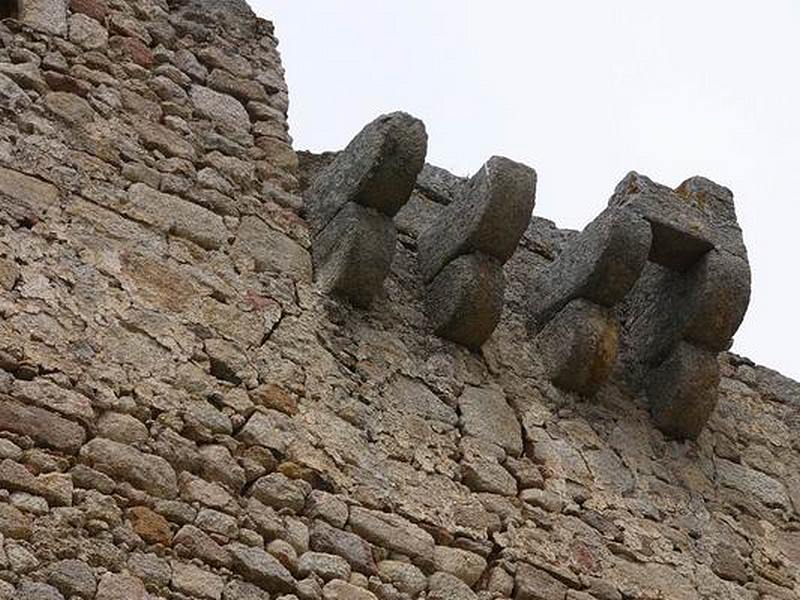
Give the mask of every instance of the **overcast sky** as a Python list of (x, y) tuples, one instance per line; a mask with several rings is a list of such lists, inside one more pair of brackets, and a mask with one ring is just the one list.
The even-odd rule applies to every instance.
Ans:
[(296, 149), (341, 149), (368, 121), (385, 112), (402, 109), (424, 120), (429, 136), (428, 161), (462, 175), (473, 174), (490, 155), (501, 154), (534, 167), (540, 176), (535, 214), (554, 220), (560, 227), (582, 228), (604, 208), (616, 183), (631, 169), (674, 187), (691, 175), (704, 175), (733, 190), (753, 269), (753, 292), (749, 312), (737, 335), (734, 351), (800, 379), (800, 320), (797, 313), (800, 167), (800, 0), (609, 1), (347, 0), (250, 0), (255, 12), (275, 22), (290, 91), (290, 121)]

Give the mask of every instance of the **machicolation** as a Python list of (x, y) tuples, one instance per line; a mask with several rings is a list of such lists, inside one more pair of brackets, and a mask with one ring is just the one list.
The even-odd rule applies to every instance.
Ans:
[(536, 214), (537, 171), (510, 158), (492, 155), (468, 180), (426, 163), (428, 136), (422, 121), (401, 111), (376, 117), (343, 149), (318, 155), (293, 149), (287, 118), (290, 100), (272, 23), (255, 16), (244, 0), (24, 0), (0, 8), (0, 599), (35, 600), (788, 600), (800, 597), (800, 384), (728, 351), (750, 301), (750, 268), (730, 189), (697, 176), (671, 189), (632, 171), (612, 192), (608, 206), (581, 232), (565, 230)]

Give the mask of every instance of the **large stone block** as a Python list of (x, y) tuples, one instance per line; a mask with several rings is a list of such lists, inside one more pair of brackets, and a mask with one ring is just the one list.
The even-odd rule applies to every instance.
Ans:
[(631, 171), (617, 186), (609, 204), (638, 214), (651, 223), (654, 229), (654, 238), (652, 260), (668, 267), (680, 270), (693, 264), (706, 252), (712, 248), (724, 249), (746, 260), (746, 252), (735, 213), (732, 193), (727, 189), (701, 177), (694, 177), (684, 182), (675, 190), (657, 183), (642, 175)]
[(377, 545), (412, 558), (414, 562), (425, 568), (433, 565), (433, 560), (435, 544), (431, 535), (425, 530), (396, 514), (382, 512), (355, 506), (351, 508), (349, 524), (353, 531), (364, 539)]
[(503, 157), (494, 156), (470, 180), (464, 194), (457, 198), (420, 237), (418, 241), (420, 262), (423, 278), (427, 282), (431, 281), (449, 262), (462, 255), (477, 252), (496, 258), (502, 265), (511, 257), (528, 225), (535, 204), (536, 172), (531, 168)]
[(258, 272), (280, 273), (300, 281), (311, 281), (311, 257), (306, 249), (283, 233), (272, 228), (259, 218), (254, 216), (247, 216), (242, 219), (241, 224), (232, 248), (232, 254), (237, 261), (252, 262), (254, 269)]
[(179, 197), (157, 191), (142, 183), (135, 183), (128, 189), (128, 202), (120, 208), (124, 214), (140, 222), (146, 223), (164, 233), (187, 239), (208, 250), (219, 248), (228, 241), (229, 233), (222, 218), (203, 207), (186, 201)]
[(715, 407), (717, 400), (717, 390), (720, 378), (716, 353), (698, 348), (689, 343), (681, 342), (669, 357), (651, 373), (647, 383), (647, 394), (654, 423), (664, 434), (670, 437), (694, 439), (698, 437)]
[(166, 498), (174, 498), (178, 494), (177, 478), (172, 466), (165, 460), (158, 456), (143, 453), (132, 447), (102, 438), (95, 438), (81, 448), (80, 457), (95, 469), (111, 476), (128, 482), (140, 489), (155, 496)]
[(34, 406), (17, 402), (6, 396), (0, 396), (0, 430), (13, 432), (22, 435), (30, 436), (34, 441), (45, 446), (70, 453), (76, 453), (84, 442), (86, 435), (84, 429), (76, 423), (47, 410)]
[(548, 269), (535, 277), (530, 290), (530, 326), (533, 331), (539, 331), (559, 311), (574, 298), (585, 298), (599, 305), (611, 307), (621, 300), (629, 291), (639, 277), (647, 259), (651, 243), (651, 231), (647, 222), (637, 215), (626, 211), (612, 208), (603, 212), (572, 240)]
[(20, 0), (20, 20), (33, 29), (49, 34), (64, 36), (67, 32), (67, 0)]
[(512, 456), (518, 456), (522, 454), (523, 444), (521, 427), (512, 408), (508, 404), (504, 396), (500, 391), (467, 386), (458, 401), (461, 414), (461, 423), (464, 434), (484, 440), (501, 447)]
[(347, 298), (356, 306), (368, 306), (372, 299), (382, 288), (383, 282), (389, 272), (396, 245), (397, 232), (392, 221), (373, 209), (363, 207), (354, 203), (347, 203), (314, 240), (313, 251), (315, 278), (323, 291), (337, 293)]
[(308, 193), (308, 211), (307, 218), (314, 234), (320, 232), (348, 202), (353, 202), (380, 212), (389, 217), (393, 217), (407, 201), (413, 189), (417, 177), (423, 166), (427, 148), (427, 136), (424, 125), (421, 121), (405, 113), (396, 112), (381, 116), (367, 125), (329, 165), (317, 176)]
[[(33, 223), (42, 218), (48, 209), (58, 204), (59, 198), (58, 189), (53, 185), (11, 169), (0, 168), (0, 214), (7, 212), (14, 221), (25, 221)], [(2, 85), (2, 76), (0, 76), (0, 85)]]
[(691, 286), (687, 300), (691, 317), (685, 328), (684, 334), (685, 338), (709, 350), (722, 351), (730, 347), (733, 336), (743, 319), (749, 303), (750, 293), (750, 268), (746, 261), (732, 254), (723, 251), (715, 250), (706, 254), (693, 269), (690, 275)]
[(426, 302), (428, 309), (428, 318), (436, 334), (440, 336), (473, 349), (479, 348), (491, 335), (500, 319), (503, 307), (505, 281), (502, 266), (495, 258), (477, 253), (458, 257), (447, 265), (426, 288)]
[(540, 332), (535, 340), (537, 350), (548, 377), (556, 385), (563, 389), (586, 395), (594, 393), (607, 379), (611, 373), (617, 357), (619, 340), (619, 324), (609, 309), (584, 299), (576, 299), (567, 304)]

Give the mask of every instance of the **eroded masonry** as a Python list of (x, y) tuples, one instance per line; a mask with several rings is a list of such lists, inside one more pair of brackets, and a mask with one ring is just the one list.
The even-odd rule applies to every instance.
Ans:
[(289, 99), (272, 24), (256, 17), (242, 0), (6, 0), (0, 3), (0, 597), (18, 600), (592, 600), (797, 599), (800, 589), (800, 384), (727, 351), (750, 301), (750, 270), (730, 190), (696, 176), (672, 189), (632, 172), (612, 192), (608, 207), (581, 232), (561, 230), (535, 213), (537, 172), (509, 157), (488, 157), (467, 180), (425, 163), (428, 136), (421, 120), (402, 112), (375, 117), (340, 151), (317, 155), (294, 151), (286, 123)]

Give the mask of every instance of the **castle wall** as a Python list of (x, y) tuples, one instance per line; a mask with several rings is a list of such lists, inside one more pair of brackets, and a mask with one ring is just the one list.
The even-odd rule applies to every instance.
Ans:
[(273, 28), (238, 0), (70, 0), (23, 0), (19, 17), (0, 28), (0, 598), (32, 599), (378, 599), (657, 600), (796, 598), (800, 595), (800, 385), (737, 356), (722, 354), (718, 405), (697, 441), (669, 441), (654, 427), (643, 401), (610, 380), (591, 402), (558, 389), (545, 378), (524, 323), (530, 276), (552, 263), (573, 235), (536, 216), (504, 270), (508, 285), (501, 323), (479, 352), (434, 336), (426, 312), (416, 240), (464, 182), (429, 168), (395, 221), (399, 236), (391, 273), (367, 310), (323, 293), (312, 282), (311, 241), (302, 192), (327, 159), (293, 152), (287, 126), (288, 96)]

